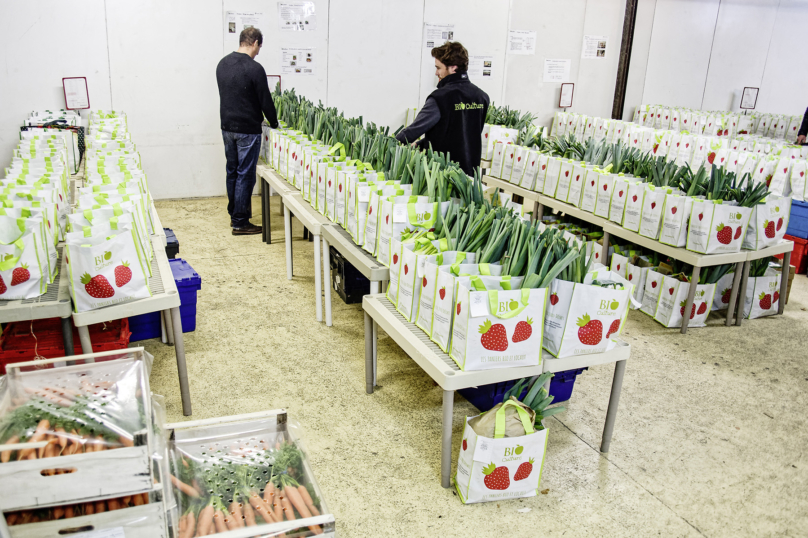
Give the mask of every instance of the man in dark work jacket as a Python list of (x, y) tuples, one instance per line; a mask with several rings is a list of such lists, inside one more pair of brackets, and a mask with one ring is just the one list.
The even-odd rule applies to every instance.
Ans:
[(425, 138), (418, 145), (422, 148), (432, 147), (433, 151), (449, 153), (452, 161), (457, 162), (466, 174), (472, 176), (475, 168), (479, 166), (481, 155), (481, 135), (490, 101), (488, 95), (469, 81), (467, 73), (468, 65), (468, 52), (459, 42), (447, 42), (443, 45), (432, 49), (432, 55), (435, 59), (436, 74), (440, 80), (436, 90), (430, 94), (421, 110), (411, 125), (399, 133), (396, 137), (401, 143), (413, 143), (423, 134)]
[(808, 135), (808, 110), (807, 108), (804, 116), (802, 121), (801, 126), (798, 132), (797, 143), (800, 144), (805, 144), (806, 139), (806, 135)]
[(278, 121), (264, 68), (254, 60), (262, 45), (262, 33), (256, 28), (246, 28), (241, 32), (239, 49), (223, 58), (217, 66), (216, 73), (220, 97), (221, 126), (227, 162), (226, 167), (226, 181), (228, 200), (228, 207), (233, 235), (247, 235), (260, 234), (263, 228), (250, 223), (252, 212), (251, 197), (256, 181), (256, 167), (261, 147), (262, 125), (264, 115), (272, 128), (278, 128)]

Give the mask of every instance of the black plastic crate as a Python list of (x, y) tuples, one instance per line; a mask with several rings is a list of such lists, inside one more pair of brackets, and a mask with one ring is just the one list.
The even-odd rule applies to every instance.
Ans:
[(164, 228), (166, 236), (167, 243), (165, 248), (166, 254), (169, 259), (173, 259), (179, 254), (180, 248), (179, 242), (173, 230), (168, 228)]
[(339, 295), (346, 304), (356, 304), (362, 302), (362, 297), (370, 293), (370, 281), (354, 268), (350, 262), (341, 255), (334, 247), (330, 247), (331, 286)]

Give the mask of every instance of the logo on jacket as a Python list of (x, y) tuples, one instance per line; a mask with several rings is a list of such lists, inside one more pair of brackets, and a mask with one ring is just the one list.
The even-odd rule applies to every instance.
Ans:
[(472, 110), (483, 109), (485, 105), (478, 103), (459, 103), (455, 105), (455, 110)]

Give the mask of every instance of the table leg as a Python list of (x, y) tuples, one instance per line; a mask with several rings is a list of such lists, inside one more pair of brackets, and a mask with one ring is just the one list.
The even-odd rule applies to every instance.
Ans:
[[(374, 387), (377, 383), (377, 356), (378, 326), (374, 319), (372, 326), (372, 343), (373, 365), (373, 381)], [(380, 281), (371, 281), (370, 286), (370, 294), (376, 294), (380, 293)]]
[(187, 373), (181, 317), (180, 308), (175, 307), (171, 309), (170, 314), (173, 322), (175, 349), (180, 387), (183, 413), (186, 417), (192, 415), (190, 394)]
[(544, 205), (539, 203), (538, 201), (536, 202), (537, 220), (541, 221), (540, 220), (543, 218), (544, 210)]
[(68, 316), (61, 319), (61, 323), (63, 339), (64, 344), (65, 356), (71, 356), (75, 354), (74, 347), (73, 335), (72, 316)]
[(332, 301), (331, 278), (330, 255), (330, 247), (327, 240), (323, 235), (322, 240), (323, 245), (322, 260), (324, 274), (323, 285), (324, 289), (325, 311), (325, 320), (326, 326), (332, 326)]
[(454, 391), (448, 390), (443, 390), (443, 400), (442, 409), (443, 413), (442, 422), (443, 429), (442, 434), (441, 459), (441, 485), (445, 488), (450, 488), (451, 482), (452, 438), (453, 416), (453, 403)]
[(790, 268), (790, 262), (791, 252), (786, 252), (784, 255), (781, 276), (781, 280), (779, 293), (780, 295), (778, 309), (778, 315), (782, 315), (784, 311), (786, 301), (788, 280)]
[(266, 225), (265, 223), (266, 231), (266, 240), (267, 244), (271, 244), (271, 210), (270, 212), (271, 204), (271, 200), (272, 190), (267, 181), (266, 190), (266, 208), (267, 206), (266, 215)]
[(316, 321), (323, 321), (322, 290), (322, 275), (321, 260), (320, 239), (320, 235), (312, 234), (314, 238), (314, 252), (315, 286), (316, 312)]
[(743, 275), (740, 283), (740, 287), (736, 317), (736, 326), (741, 326), (744, 315), (744, 309), (746, 293), (751, 265), (751, 261), (746, 261), (744, 264)]
[(284, 223), (285, 237), (286, 255), (287, 277), (288, 280), (293, 280), (292, 248), (291, 223), (291, 215), (288, 207), (284, 206), (283, 212), (284, 214)]
[[(727, 326), (731, 326), (733, 322), (733, 317), (735, 313), (737, 299), (739, 286), (742, 276), (744, 262), (738, 262), (735, 267), (735, 271), (727, 313), (725, 325)], [(724, 290), (716, 290), (717, 294)]]
[(262, 241), (267, 244), (267, 190), (264, 178), (261, 176), (259, 176), (260, 180), (260, 194), (261, 200), (262, 222)]
[(175, 345), (174, 336), (173, 322), (170, 310), (166, 310), (164, 313), (164, 317), (166, 326), (167, 342), (168, 345), (171, 346)]
[(365, 354), (366, 394), (373, 394), (375, 384), (374, 380), (375, 364), (375, 357), (373, 351), (373, 321), (369, 315), (365, 310), (364, 314), (365, 336)]
[(91, 340), (90, 341), (89, 326), (79, 326), (78, 331), (80, 340), (83, 354), (88, 354), (93, 352)]
[(688, 292), (687, 300), (685, 306), (685, 312), (682, 321), (681, 334), (686, 334), (689, 322), (691, 309), (694, 301), (696, 289), (699, 281), (700, 267), (694, 267)]
[(600, 451), (608, 454), (610, 446), (621, 393), (622, 386), (627, 360), (622, 360), (615, 363), (615, 368), (609, 403), (602, 437), (602, 441)]
[(610, 236), (609, 232), (604, 231), (604, 234), (602, 240), (603, 245), (602, 246), (601, 256), (602, 260), (601, 264), (608, 266), (609, 240)]

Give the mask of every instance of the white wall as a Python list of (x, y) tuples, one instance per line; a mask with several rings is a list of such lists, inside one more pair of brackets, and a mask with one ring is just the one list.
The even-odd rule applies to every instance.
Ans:
[[(223, 195), (223, 159), (214, 68), (226, 50), (223, 33), (225, 11), (233, 10), (266, 12), (265, 44), (258, 58), (270, 75), (279, 71), (280, 46), (314, 46), (318, 56), (315, 76), (285, 76), (283, 84), (314, 100), (395, 129), (403, 122), (405, 108), (421, 105), (435, 84), (433, 61), (423, 45), (423, 23), (454, 23), (457, 37), (473, 55), (493, 55), (493, 77), (476, 81), (495, 102), (537, 114), (541, 123), (548, 124), (557, 107), (560, 84), (542, 82), (544, 59), (571, 59), (570, 82), (576, 83), (573, 111), (608, 117), (611, 113), (626, 0), (316, 0), (318, 27), (314, 33), (278, 33), (276, 3), (259, 0), (189, 0), (121, 2), (109, 0), (36, 0), (0, 3), (0, 48), (4, 68), (0, 83), (0, 166), (7, 164), (18, 137), (18, 127), (30, 109), (63, 107), (61, 77), (87, 76), (92, 107), (125, 109), (156, 198)], [(808, 85), (808, 71), (804, 67), (804, 28), (808, 27), (808, 3), (804, 0), (640, 0), (626, 97), (626, 118), (637, 104), (661, 102), (697, 108), (729, 108), (737, 105), (737, 93), (746, 85), (761, 86), (758, 109), (796, 114), (804, 110), (804, 90)], [(506, 55), (508, 29), (537, 31), (537, 44), (534, 56)], [(582, 38), (585, 34), (609, 36), (609, 50), (606, 60), (581, 59)]]
[(761, 87), (756, 110), (784, 114), (802, 114), (808, 104), (804, 92), (808, 85), (805, 52), (805, 29), (808, 25), (808, 3), (804, 0), (639, 0), (638, 10), (628, 84), (624, 118), (629, 118), (638, 104), (664, 104), (710, 110), (739, 110), (740, 94), (745, 86)]

